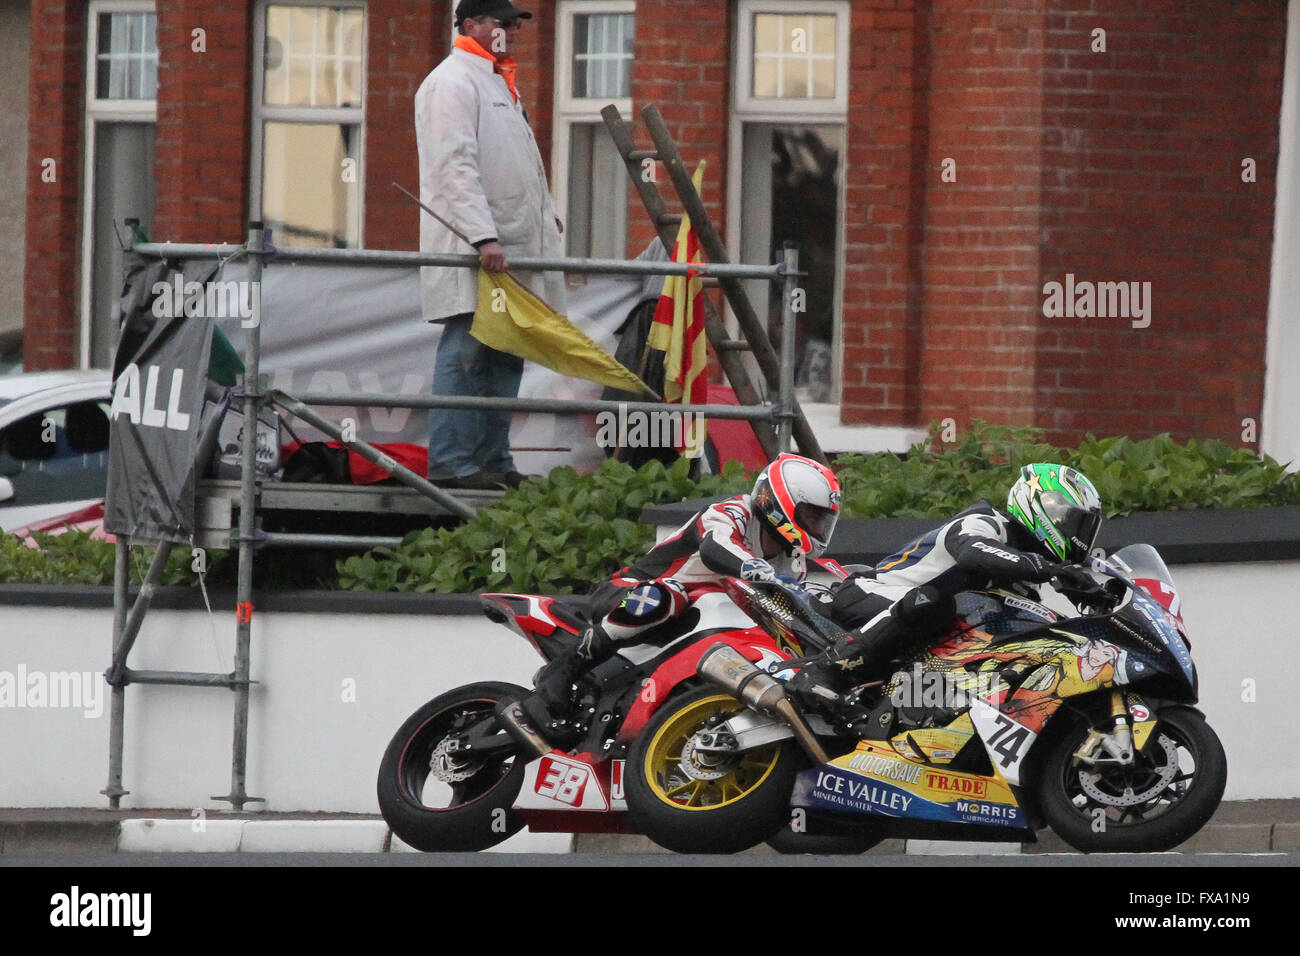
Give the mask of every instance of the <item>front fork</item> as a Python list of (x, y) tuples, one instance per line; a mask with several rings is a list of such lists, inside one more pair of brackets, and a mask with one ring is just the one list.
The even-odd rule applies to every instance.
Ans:
[(1086, 739), (1074, 755), (1076, 762), (1091, 766), (1110, 764), (1130, 767), (1134, 761), (1134, 738), (1129, 718), (1129, 708), (1125, 701), (1123, 692), (1113, 688), (1110, 697), (1112, 729), (1108, 734), (1091, 728)]

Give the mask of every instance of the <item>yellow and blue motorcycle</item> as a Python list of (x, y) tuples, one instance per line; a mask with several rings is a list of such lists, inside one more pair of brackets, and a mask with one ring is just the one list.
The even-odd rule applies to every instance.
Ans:
[[(854, 688), (833, 705), (809, 705), (787, 696), (783, 686), (800, 662), (774, 662), (764, 671), (725, 646), (714, 647), (699, 659), (698, 671), (711, 685), (666, 703), (632, 746), (627, 765), (627, 802), (638, 830), (669, 849), (685, 852), (735, 852), (768, 840), (779, 846), (788, 834), (822, 835), (861, 850), (885, 838), (1034, 842), (1043, 825), (1083, 852), (1147, 852), (1171, 849), (1195, 834), (1217, 810), (1227, 781), (1224, 748), (1197, 708), (1197, 676), (1172, 576), (1153, 546), (1133, 545), (1086, 565), (1103, 582), (1080, 616), (1064, 618), (1043, 604), (1002, 590), (959, 593), (957, 623), (951, 631), (882, 681)], [(837, 636), (835, 625), (797, 588), (728, 582), (733, 601), (778, 639), (816, 647)]]

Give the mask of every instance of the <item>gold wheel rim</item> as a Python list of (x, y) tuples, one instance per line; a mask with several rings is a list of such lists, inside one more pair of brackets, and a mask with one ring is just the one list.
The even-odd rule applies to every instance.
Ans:
[(724, 693), (699, 700), (674, 714), (655, 734), (648, 745), (643, 768), (645, 779), (656, 797), (675, 809), (706, 812), (726, 807), (745, 797), (764, 782), (775, 768), (780, 752), (780, 743), (744, 752), (739, 756), (736, 764), (717, 780), (696, 780), (684, 773), (679, 766), (685, 745), (708, 718), (721, 714), (734, 714), (746, 709), (737, 701)]

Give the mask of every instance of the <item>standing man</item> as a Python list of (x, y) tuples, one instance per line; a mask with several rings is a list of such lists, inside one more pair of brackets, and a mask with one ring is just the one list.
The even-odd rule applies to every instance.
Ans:
[[(421, 200), (464, 236), (463, 240), (426, 213), (421, 216), (421, 251), (443, 253), (477, 252), (482, 268), (506, 271), (510, 257), (562, 257), (561, 225), (551, 199), (542, 161), (515, 84), (516, 64), (510, 57), (524, 20), (532, 17), (506, 0), (460, 0), (455, 13), (458, 34), (452, 52), (423, 82), (414, 97)], [(468, 334), (478, 301), (477, 271), (466, 268), (423, 267), (422, 303), (425, 320), (444, 324), (434, 369), (434, 396), (516, 397), (524, 360), (486, 347)], [(429, 479), (444, 488), (489, 489), (518, 485), (525, 478), (516, 469), (508, 447), (512, 412), (432, 409), (430, 415)], [(528, 271), (517, 278), (559, 312), (565, 309), (563, 275)]]

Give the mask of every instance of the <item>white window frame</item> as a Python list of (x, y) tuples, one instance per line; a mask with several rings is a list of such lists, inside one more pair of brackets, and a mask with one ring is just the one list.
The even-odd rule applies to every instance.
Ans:
[[(831, 406), (842, 405), (844, 334), (842, 315), (845, 263), (846, 196), (850, 170), (848, 164), (848, 111), (849, 35), (851, 27), (851, 6), (849, 0), (809, 0), (795, 4), (778, 0), (738, 0), (734, 80), (728, 134), (727, 191), (727, 244), (736, 256), (741, 248), (741, 222), (745, 199), (743, 187), (744, 159), (744, 126), (749, 123), (764, 124), (840, 125), (843, 130), (839, 172), (836, 273), (833, 314), (836, 318), (834, 340), (831, 344), (834, 359), (832, 392), (836, 397)], [(770, 13), (787, 15), (833, 14), (837, 17), (836, 34), (837, 60), (836, 97), (832, 99), (757, 99), (751, 96), (753, 69), (753, 14)], [(754, 380), (761, 383), (765, 380), (752, 356), (744, 354)], [(738, 322), (728, 306), (726, 320), (732, 337), (738, 336)], [(765, 321), (760, 309), (759, 321)]]
[[(252, 106), (250, 122), (249, 220), (262, 220), (264, 141), (264, 126), (267, 121), (351, 125), (359, 126), (355, 191), (357, 230), (356, 248), (364, 248), (367, 122), (366, 105), (370, 90), (368, 57), (370, 35), (369, 12), (366, 0), (257, 0), (253, 10), (252, 87)], [(344, 7), (360, 9), (363, 14), (363, 43), (361, 57), (362, 94), (360, 107), (322, 107), (271, 105), (264, 103), (265, 75), (264, 53), (265, 49), (267, 8), (271, 6)]]
[[(848, 107), (849, 47), (851, 20), (849, 3), (844, 0), (809, 0), (796, 3), (778, 3), (771, 0), (739, 0), (737, 15), (736, 77), (734, 107), (754, 120), (760, 114), (785, 119), (796, 117), (812, 120), (814, 116), (844, 117)], [(833, 14), (836, 18), (836, 96), (832, 98), (757, 98), (752, 95), (754, 54), (754, 14), (773, 14), (787, 16), (801, 16)]]
[[(613, 104), (626, 119), (632, 112), (632, 97), (609, 99), (596, 97), (576, 98), (572, 95), (573, 30), (575, 17), (581, 15), (618, 14), (636, 14), (636, 0), (559, 0), (556, 13), (554, 102), (552, 115), (551, 190), (555, 205), (563, 218), (568, 216), (568, 201), (569, 155), (571, 146), (572, 128), (575, 124), (604, 123), (598, 112), (606, 105)], [(625, 204), (623, 215), (625, 228), (627, 216)]]
[(135, 122), (157, 124), (157, 101), (98, 98), (97, 93), (98, 20), (100, 15), (112, 13), (157, 13), (154, 0), (91, 0), (87, 10), (86, 83), (82, 161), (83, 167), (81, 258), (78, 364), (82, 368), (89, 368), (91, 359), (94, 234), (96, 132), (99, 122)]

